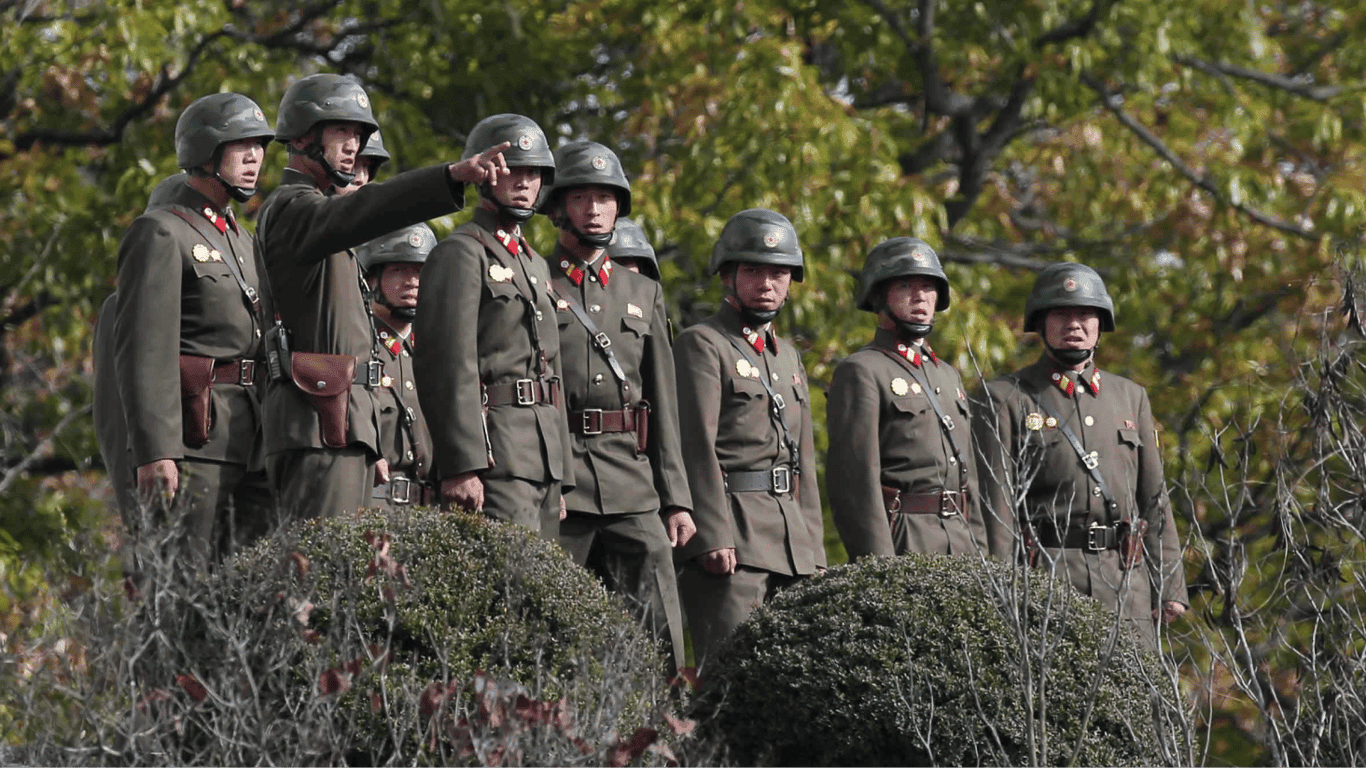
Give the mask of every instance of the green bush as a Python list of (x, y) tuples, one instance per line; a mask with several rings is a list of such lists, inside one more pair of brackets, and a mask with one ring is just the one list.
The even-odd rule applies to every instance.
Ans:
[[(871, 558), (833, 569), (777, 596), (738, 628), (704, 676), (694, 712), (703, 738), (718, 740), (738, 764), (879, 765), (1085, 764), (1090, 765), (1155, 764), (1162, 760), (1154, 720), (1154, 686), (1144, 675), (1157, 662), (1125, 633), (1110, 647), (1117, 632), (1114, 614), (1068, 587), (1056, 589), (1033, 574), (1028, 581), (996, 561), (913, 555), (895, 558)], [(1016, 602), (1005, 595), (1024, 592), (1028, 596)]]
[(143, 576), (125, 598), (121, 589), (95, 589), (67, 631), (86, 650), (78, 663), (26, 681), (34, 722), (22, 739), (32, 755), (62, 755), (60, 762), (163, 764), (593, 763), (613, 752), (668, 749), (637, 739), (638, 750), (620, 740), (661, 712), (666, 693), (661, 653), (613, 596), (555, 545), (525, 530), (468, 514), (419, 511), (310, 521), (268, 538), (209, 574), (189, 573), (154, 545), (142, 553)]

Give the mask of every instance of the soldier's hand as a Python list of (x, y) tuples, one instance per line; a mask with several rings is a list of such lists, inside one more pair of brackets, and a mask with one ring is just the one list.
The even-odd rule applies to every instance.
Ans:
[(173, 500), (179, 488), (179, 470), (174, 460), (162, 459), (138, 466), (136, 474), (139, 493), (144, 503), (150, 504), (158, 502), (168, 506)]
[(1169, 601), (1164, 604), (1161, 619), (1164, 624), (1169, 624), (1182, 616), (1186, 611), (1186, 606), (1178, 602), (1173, 601)]
[(703, 569), (713, 575), (729, 575), (734, 573), (736, 568), (736, 548), (730, 547), (711, 551), (699, 556)]
[(376, 461), (373, 486), (378, 486), (388, 482), (391, 477), (389, 466), (386, 459), (381, 458)]
[(493, 186), (496, 186), (500, 177), (509, 175), (510, 171), (503, 156), (503, 152), (511, 146), (511, 142), (504, 142), (483, 151), (479, 154), (448, 166), (448, 174), (453, 181), (477, 185), (487, 181)]
[(477, 474), (473, 472), (469, 472), (450, 478), (443, 479), (441, 483), (441, 492), (442, 500), (460, 507), (478, 512), (482, 510), (485, 496), (483, 483)]
[(696, 526), (688, 509), (674, 508), (666, 514), (666, 528), (672, 547), (685, 547), (696, 533)]
[(565, 499), (562, 494), (559, 499), (559, 520), (562, 521), (567, 518), (567, 507)]

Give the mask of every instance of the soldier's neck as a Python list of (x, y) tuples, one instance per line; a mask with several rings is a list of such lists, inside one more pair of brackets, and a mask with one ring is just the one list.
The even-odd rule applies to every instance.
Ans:
[(230, 201), (228, 193), (222, 184), (213, 178), (195, 175), (188, 175), (186, 181), (186, 185), (194, 189), (200, 193), (221, 212), (227, 211)]
[(568, 251), (586, 264), (592, 265), (599, 259), (605, 250), (584, 245), (571, 231), (561, 230), (559, 234), (559, 243)]
[(407, 338), (411, 330), (411, 323), (404, 320), (400, 320), (393, 315), (390, 308), (378, 302), (372, 302), (372, 310), (376, 319), (381, 321), (402, 338)]
[(324, 193), (334, 186), (332, 181), (320, 164), (302, 155), (292, 154), (289, 159), (287, 167), (309, 176)]

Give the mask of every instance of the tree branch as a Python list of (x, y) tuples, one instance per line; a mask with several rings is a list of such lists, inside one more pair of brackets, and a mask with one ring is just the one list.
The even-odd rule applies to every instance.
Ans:
[(51, 450), (57, 436), (75, 420), (82, 417), (91, 412), (93, 405), (87, 404), (67, 413), (56, 426), (33, 450), (28, 456), (8, 470), (3, 479), (0, 479), (0, 496), (4, 495), (14, 483)]
[(1171, 57), (1173, 61), (1211, 75), (1223, 75), (1248, 80), (1316, 101), (1325, 102), (1349, 90), (1340, 86), (1315, 86), (1308, 78), (1299, 77), (1291, 78), (1223, 63), (1213, 62), (1190, 56), (1176, 54)]
[(1219, 202), (1229, 206), (1258, 223), (1309, 241), (1317, 241), (1320, 236), (1316, 233), (1302, 228), (1247, 205), (1231, 203), (1208, 175), (1198, 173), (1183, 161), (1158, 137), (1122, 109), (1122, 100), (1098, 80), (1084, 72), (1080, 79), (1097, 93), (1103, 106), (1115, 116), (1120, 122), (1186, 178)]
[(1033, 44), (1036, 49), (1041, 49), (1051, 44), (1063, 42), (1068, 40), (1087, 36), (1093, 31), (1100, 12), (1100, 0), (1096, 0), (1085, 15), (1065, 22), (1039, 36)]

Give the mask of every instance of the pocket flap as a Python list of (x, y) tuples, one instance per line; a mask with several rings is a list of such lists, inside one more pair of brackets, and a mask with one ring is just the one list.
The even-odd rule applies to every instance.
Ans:
[(180, 355), (179, 360), (180, 384), (182, 397), (194, 396), (203, 392), (212, 385), (214, 358), (190, 355)]
[(1118, 437), (1120, 441), (1135, 447), (1141, 447), (1143, 444), (1138, 430), (1122, 428), (1118, 430)]
[(752, 399), (761, 398), (766, 394), (765, 388), (761, 382), (753, 378), (735, 376), (730, 379), (732, 388), (739, 395)]
[(291, 371), (294, 384), (305, 394), (320, 397), (336, 396), (348, 390), (351, 385), (355, 372), (356, 360), (353, 356), (316, 353), (295, 352), (291, 358)]
[(622, 315), (622, 324), (623, 330), (632, 332), (642, 338), (648, 335), (650, 324), (646, 319), (637, 317), (630, 315)]

